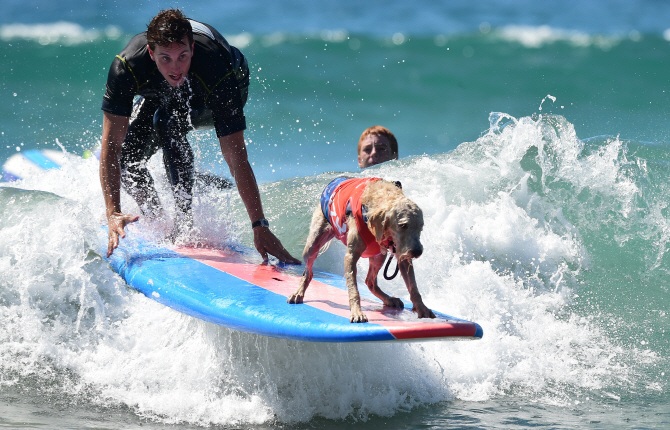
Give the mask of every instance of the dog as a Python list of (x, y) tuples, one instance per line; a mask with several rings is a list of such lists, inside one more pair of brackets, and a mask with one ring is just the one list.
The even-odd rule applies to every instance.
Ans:
[(348, 291), (352, 323), (363, 323), (368, 321), (360, 306), (360, 297), (356, 281), (357, 263), (361, 257), (369, 259), (369, 269), (365, 282), (370, 291), (388, 307), (404, 308), (403, 302), (398, 298), (387, 295), (378, 287), (377, 276), (384, 262), (389, 248), (396, 254), (399, 269), (407, 287), (413, 307), (419, 318), (435, 318), (434, 314), (423, 302), (415, 280), (412, 259), (420, 257), (423, 252), (420, 236), (423, 226), (423, 217), (421, 209), (405, 196), (397, 184), (377, 178), (366, 178), (358, 179), (341, 177), (332, 181), (322, 193), (320, 204), (313, 214), (309, 233), (303, 253), (303, 259), (306, 265), (298, 289), (287, 299), (288, 303), (296, 304), (303, 303), (305, 293), (313, 276), (313, 265), (321, 249), (335, 238), (341, 240), (347, 247), (344, 263), (346, 283)]

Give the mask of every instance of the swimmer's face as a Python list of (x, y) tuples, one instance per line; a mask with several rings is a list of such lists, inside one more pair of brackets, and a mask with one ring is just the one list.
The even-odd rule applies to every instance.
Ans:
[(153, 52), (149, 46), (149, 52), (152, 59), (156, 64), (159, 71), (171, 86), (176, 87), (180, 86), (185, 80), (189, 70), (194, 46), (188, 44), (188, 40), (186, 37), (181, 41), (185, 44), (177, 43), (173, 43), (168, 46), (163, 46), (157, 45)]
[(365, 168), (397, 158), (392, 152), (390, 144), (386, 136), (373, 134), (368, 136), (361, 142), (358, 156), (359, 168)]

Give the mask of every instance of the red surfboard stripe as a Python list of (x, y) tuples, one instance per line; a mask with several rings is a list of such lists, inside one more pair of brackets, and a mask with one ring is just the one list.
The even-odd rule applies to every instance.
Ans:
[[(179, 247), (175, 251), (183, 255), (277, 294), (287, 297), (294, 293), (300, 283), (300, 277), (282, 272), (270, 264), (254, 264), (231, 261), (235, 259), (236, 254), (218, 250)], [(397, 339), (423, 338), (453, 336), (472, 337), (477, 329), (472, 322), (456, 320), (447, 321), (443, 320), (399, 321), (395, 317), (403, 312), (398, 309), (384, 307), (381, 303), (374, 302), (361, 298), (361, 306), (370, 323), (382, 325)], [(314, 279), (308, 288), (303, 304), (336, 315), (349, 319), (350, 315), (348, 294), (345, 290), (331, 286)]]

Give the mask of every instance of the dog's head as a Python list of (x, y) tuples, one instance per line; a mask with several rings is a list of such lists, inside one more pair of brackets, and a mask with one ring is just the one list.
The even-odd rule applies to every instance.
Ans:
[(414, 202), (409, 199), (393, 184), (386, 182), (381, 186), (374, 186), (379, 189), (371, 191), (365, 200), (368, 211), (368, 227), (379, 244), (390, 237), (395, 245), (397, 259), (409, 259), (418, 258), (423, 253), (423, 247), (420, 241), (420, 235), (424, 225), (422, 211)]

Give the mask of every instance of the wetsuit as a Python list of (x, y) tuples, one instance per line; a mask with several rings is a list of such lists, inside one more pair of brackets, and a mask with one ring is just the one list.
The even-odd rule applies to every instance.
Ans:
[[(332, 181), (323, 191), (320, 201), (322, 212), (331, 225), (337, 238), (347, 245), (347, 233), (348, 229), (347, 218), (354, 217), (358, 233), (366, 245), (366, 249), (361, 256), (365, 258), (373, 257), (381, 252), (381, 247), (367, 225), (367, 209), (361, 202), (361, 197), (369, 183), (380, 180), (380, 178), (369, 178), (355, 179), (344, 177), (339, 177)], [(388, 239), (384, 245), (389, 246)]]
[(130, 117), (129, 127), (122, 147), (121, 162), (123, 188), (137, 201), (143, 215), (156, 215), (161, 208), (146, 162), (158, 149), (162, 149), (167, 175), (173, 188), (178, 213), (190, 214), (194, 177), (194, 157), (186, 136), (189, 131), (199, 127), (214, 126), (218, 138), (247, 129), (243, 109), (248, 95), (249, 73), (246, 59), (238, 49), (232, 46), (213, 28), (206, 24), (191, 21), (194, 39), (194, 51), (186, 81), (177, 88), (172, 88), (158, 70), (147, 49), (146, 32), (136, 35), (113, 61), (110, 68), (102, 106), (102, 110), (112, 114)]

